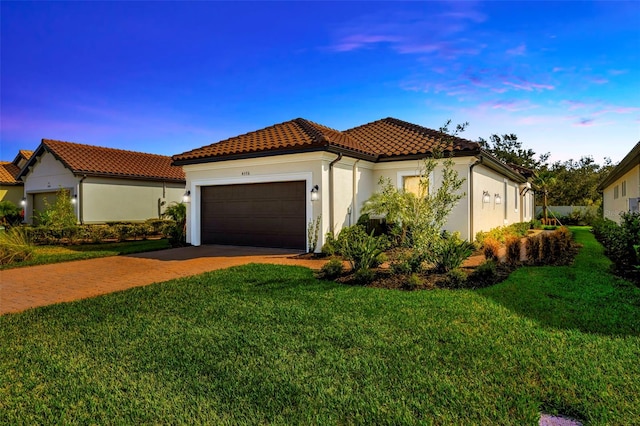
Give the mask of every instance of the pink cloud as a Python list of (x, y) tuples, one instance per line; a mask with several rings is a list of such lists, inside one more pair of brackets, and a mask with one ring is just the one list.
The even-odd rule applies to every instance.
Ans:
[(530, 91), (537, 90), (535, 91), (550, 90), (555, 90), (555, 86), (552, 85), (535, 83), (523, 80), (520, 80), (520, 82), (503, 81), (503, 84), (520, 90)]
[(481, 105), (493, 109), (500, 109), (511, 112), (515, 112), (527, 110), (537, 108), (537, 106), (532, 104), (527, 100), (522, 101), (520, 100), (496, 100), (498, 101), (488, 102)]
[(594, 125), (595, 119), (593, 118), (582, 118), (577, 122), (573, 123), (574, 126), (581, 127), (590, 127)]
[(520, 44), (520, 45), (512, 49), (507, 50), (506, 52), (508, 55), (517, 56), (522, 56), (526, 54), (526, 45), (524, 44)]
[(376, 44), (398, 42), (401, 38), (394, 36), (357, 34), (356, 35), (352, 35), (345, 38), (340, 42), (332, 47), (332, 50), (342, 52), (350, 51), (366, 47), (366, 46)]

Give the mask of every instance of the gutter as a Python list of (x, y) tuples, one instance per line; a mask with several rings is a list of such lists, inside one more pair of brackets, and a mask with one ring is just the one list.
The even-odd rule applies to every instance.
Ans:
[(334, 221), (334, 195), (333, 184), (334, 180), (333, 171), (333, 166), (342, 159), (343, 155), (340, 151), (334, 160), (330, 162), (329, 167), (329, 209), (330, 231), (333, 235), (335, 230)]
[(82, 186), (83, 181), (87, 178), (87, 175), (83, 175), (78, 184), (78, 197), (77, 201), (78, 211), (78, 218), (80, 222), (80, 224), (84, 224), (83, 211), (84, 198), (83, 197), (83, 184)]
[(357, 202), (357, 181), (356, 177), (357, 165), (360, 160), (361, 159), (357, 159), (354, 163), (352, 169), (352, 205), (350, 211), (350, 221), (349, 226), (356, 222), (356, 212), (355, 210)]
[(480, 155), (474, 163), (470, 165), (469, 170), (469, 185), (470, 189), (469, 194), (469, 204), (470, 208), (469, 211), (469, 240), (470, 242), (475, 239), (474, 234), (474, 198), (473, 175), (473, 171), (474, 167), (480, 164), (483, 164), (483, 157)]

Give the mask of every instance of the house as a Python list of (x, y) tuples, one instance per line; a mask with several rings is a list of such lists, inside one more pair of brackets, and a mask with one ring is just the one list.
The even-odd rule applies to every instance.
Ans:
[(640, 193), (640, 141), (635, 146), (606, 177), (598, 186), (598, 190), (603, 192), (603, 205), (604, 217), (620, 223), (620, 217), (621, 213), (631, 211), (639, 211)]
[[(380, 177), (388, 177), (399, 188), (410, 190), (419, 175), (423, 159), (432, 156), (436, 149), (453, 158), (457, 172), (465, 181), (463, 188), (465, 195), (450, 214), (446, 229), (459, 232), (464, 239), (473, 239), (476, 232), (533, 218), (534, 201), (530, 185), (522, 174), (498, 160), (476, 143), (393, 118), (387, 118), (344, 131), (339, 131), (304, 119), (298, 118), (173, 156), (173, 164), (182, 166), (185, 172), (190, 200), (188, 207), (187, 239), (192, 244), (228, 244), (307, 249), (307, 223), (321, 217), (321, 231), (318, 248), (323, 244), (325, 232), (338, 233), (341, 228), (356, 223), (366, 200), (377, 190)], [(443, 171), (439, 168), (431, 178), (432, 185), (437, 185)]]
[(33, 153), (32, 151), (24, 150), (20, 150), (12, 162), (3, 161), (0, 162), (0, 201), (9, 201), (18, 206), (19, 206), (23, 197), (23, 182), (17, 179), (18, 175)]
[(44, 210), (46, 203), (54, 204), (58, 190), (67, 190), (72, 199), (79, 223), (102, 223), (112, 221), (143, 221), (150, 218), (159, 218), (168, 204), (181, 201), (185, 190), (185, 179), (182, 169), (171, 165), (171, 157), (68, 142), (44, 139), (18, 175), (24, 183), (25, 220), (33, 224), (34, 212)]

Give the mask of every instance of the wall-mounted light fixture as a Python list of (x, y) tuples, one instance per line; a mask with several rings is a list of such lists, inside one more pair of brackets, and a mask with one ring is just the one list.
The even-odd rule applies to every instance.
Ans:
[(319, 197), (319, 187), (320, 186), (316, 185), (312, 187), (311, 192), (311, 201), (317, 201)]
[(72, 204), (76, 204), (77, 202), (78, 197), (77, 194), (74, 194), (72, 198), (71, 197), (71, 202)]
[(495, 204), (501, 204), (501, 200), (502, 202), (500, 195), (496, 193), (495, 196)]
[(490, 203), (491, 199), (490, 198), (490, 193), (487, 191), (483, 191), (483, 199), (482, 197), (483, 204), (485, 204)]
[(185, 203), (189, 203), (190, 201), (190, 190), (188, 190), (184, 193), (183, 198), (183, 202)]
[(25, 207), (27, 203), (27, 198), (25, 197), (24, 196), (21, 200), (20, 205), (21, 203), (21, 206)]

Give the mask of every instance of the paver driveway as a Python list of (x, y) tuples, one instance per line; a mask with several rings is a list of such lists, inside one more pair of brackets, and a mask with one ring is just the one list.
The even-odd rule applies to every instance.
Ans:
[(76, 300), (182, 277), (194, 275), (213, 270), (250, 263), (263, 263), (306, 266), (317, 270), (324, 264), (324, 260), (300, 259), (295, 256), (301, 252), (276, 249), (210, 245), (206, 246), (180, 248), (122, 256), (117, 256), (13, 269), (0, 271), (0, 314), (17, 312), (35, 307)]

